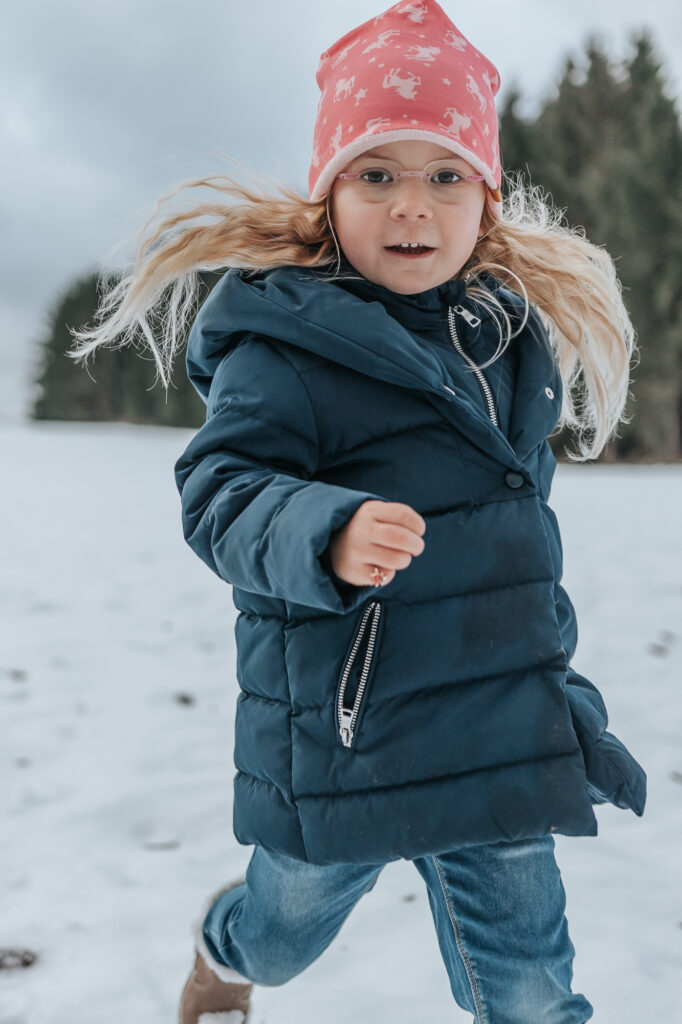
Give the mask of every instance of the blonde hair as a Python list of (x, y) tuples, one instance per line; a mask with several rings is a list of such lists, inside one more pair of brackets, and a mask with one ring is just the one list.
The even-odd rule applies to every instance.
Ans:
[[(623, 301), (614, 263), (607, 251), (589, 242), (583, 229), (562, 225), (563, 212), (551, 205), (539, 187), (525, 186), (521, 174), (504, 176), (509, 188), (501, 218), (495, 218), (485, 204), (481, 222), (483, 233), (459, 276), (472, 283), (467, 292), (494, 314), (498, 309), (505, 324), (506, 340), (487, 364), (495, 360), (527, 322), (529, 301), (536, 307), (548, 334), (564, 386), (557, 431), (566, 426), (576, 431), (578, 452), (566, 454), (573, 462), (597, 458), (621, 422), (629, 423), (623, 412), (629, 393), (630, 360), (636, 350), (635, 333)], [(99, 347), (135, 344), (140, 333), (155, 359), (158, 377), (168, 389), (173, 362), (196, 311), (199, 288), (198, 272), (236, 267), (255, 270), (285, 265), (316, 267), (340, 265), (340, 249), (333, 229), (332, 190), (314, 202), (292, 188), (267, 178), (275, 190), (257, 192), (226, 173), (183, 182), (158, 200), (140, 234), (134, 264), (123, 273), (100, 272), (100, 303), (95, 315), (98, 326), (83, 330), (69, 329), (77, 344), (66, 355), (84, 362)], [(185, 188), (207, 187), (222, 195), (240, 199), (240, 203), (201, 202), (186, 210), (169, 214), (155, 227), (151, 226), (162, 205)], [(507, 288), (518, 282), (526, 304), (524, 320), (515, 333), (505, 310), (478, 276), (489, 273)], [(200, 217), (214, 217), (214, 223), (195, 224)]]

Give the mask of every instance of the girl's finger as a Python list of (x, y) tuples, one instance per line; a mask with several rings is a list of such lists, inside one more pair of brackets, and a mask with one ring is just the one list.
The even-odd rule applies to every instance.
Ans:
[(384, 546), (371, 544), (363, 546), (362, 555), (362, 561), (377, 566), (398, 569), (406, 568), (412, 560), (412, 555), (407, 552)]
[(423, 538), (412, 530), (396, 523), (375, 523), (371, 531), (370, 543), (385, 548), (409, 552), (414, 555), (421, 554), (425, 546)]
[(390, 523), (400, 525), (416, 533), (421, 536), (425, 532), (426, 524), (422, 516), (407, 504), (395, 502), (380, 502), (376, 510), (372, 510), (375, 522)]

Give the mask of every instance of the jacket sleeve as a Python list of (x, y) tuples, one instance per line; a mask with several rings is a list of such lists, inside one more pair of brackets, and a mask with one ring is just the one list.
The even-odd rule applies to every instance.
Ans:
[(570, 665), (577, 645), (577, 621), (574, 607), (564, 587), (556, 583), (555, 590), (556, 610), (562, 642), (569, 662), (565, 687), (565, 691), (575, 731), (584, 756), (589, 793), (593, 803), (610, 802), (619, 807), (632, 809), (638, 816), (642, 816), (646, 801), (646, 773), (619, 739), (607, 730), (608, 716), (602, 696), (594, 684)]
[[(643, 814), (646, 798), (646, 774), (619, 739), (605, 729), (608, 724), (607, 711), (602, 697), (594, 684), (569, 664), (565, 690), (576, 733), (584, 754), (589, 792), (594, 803), (610, 802), (619, 807), (632, 809), (639, 817)], [(556, 608), (562, 640), (569, 662), (572, 658), (577, 644), (577, 627), (575, 611), (566, 591), (560, 584), (556, 586)]]
[(181, 497), (183, 534), (189, 545), (220, 578), (239, 588), (276, 599), (339, 614), (355, 609), (377, 590), (371, 585), (357, 587), (338, 578), (331, 568), (328, 547), (332, 534), (346, 523), (365, 500), (383, 500), (380, 495), (311, 480), (318, 463), (318, 443), (314, 415), (305, 385), (291, 363), (267, 339), (250, 335), (224, 357), (217, 367), (208, 395), (206, 420), (174, 465), (175, 480)]
[(563, 550), (559, 528), (555, 513), (547, 504), (556, 462), (549, 443), (545, 440), (540, 459), (541, 496), (545, 502), (545, 507), (553, 526), (550, 541), (556, 545), (555, 555), (558, 561), (559, 571), (555, 585), (555, 607), (559, 629), (568, 664), (565, 691), (575, 731), (584, 756), (589, 793), (593, 803), (610, 802), (619, 807), (632, 809), (639, 817), (643, 814), (646, 801), (646, 773), (620, 740), (606, 729), (608, 717), (603, 698), (594, 684), (571, 665), (577, 647), (578, 633), (576, 613), (567, 591), (559, 582), (563, 571)]

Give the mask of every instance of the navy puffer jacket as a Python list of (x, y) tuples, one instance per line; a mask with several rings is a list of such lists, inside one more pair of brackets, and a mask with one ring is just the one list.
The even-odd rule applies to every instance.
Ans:
[[(365, 279), (330, 281), (327, 270), (281, 267), (255, 273), (232, 269), (221, 278), (197, 314), (188, 342), (186, 371), (207, 406), (207, 418), (174, 466), (186, 541), (214, 572), (232, 585), (236, 622), (238, 697), (235, 724), (233, 826), (236, 838), (315, 864), (342, 862), (377, 863), (447, 851), (457, 846), (554, 834), (597, 835), (593, 804), (606, 801), (643, 815), (647, 775), (621, 742), (606, 730), (607, 712), (597, 688), (570, 665), (577, 641), (575, 612), (561, 581), (562, 549), (556, 516), (547, 503), (556, 463), (547, 439), (561, 413), (562, 381), (537, 310), (503, 356), (479, 378), (468, 371), (464, 351), (480, 363), (495, 351), (498, 330), (489, 313), (473, 302), (462, 279), (416, 295), (402, 297)], [(409, 503), (426, 521), (425, 550), (383, 587), (349, 585), (334, 574), (328, 552), (331, 537), (367, 499)], [(524, 313), (520, 297), (486, 277), (517, 328)], [(447, 320), (451, 306), (457, 349)]]

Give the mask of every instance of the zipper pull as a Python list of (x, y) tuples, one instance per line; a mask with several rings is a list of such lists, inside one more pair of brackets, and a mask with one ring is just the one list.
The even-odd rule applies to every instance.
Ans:
[(455, 312), (462, 316), (472, 327), (478, 326), (481, 322), (480, 318), (477, 317), (464, 308), (461, 304), (454, 307)]
[(353, 736), (353, 731), (351, 727), (351, 722), (353, 710), (349, 708), (342, 708), (341, 713), (341, 717), (342, 723), (340, 727), (340, 733), (344, 746), (351, 747)]

